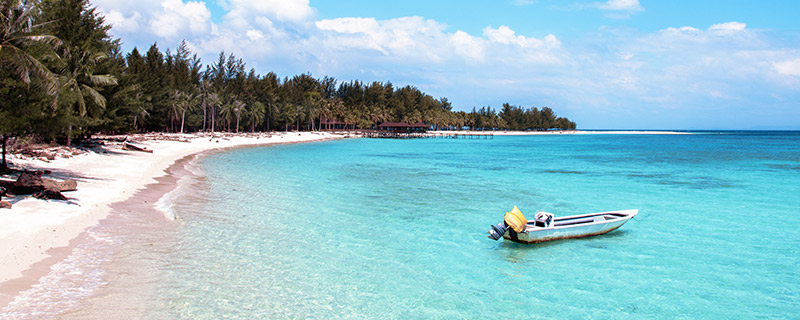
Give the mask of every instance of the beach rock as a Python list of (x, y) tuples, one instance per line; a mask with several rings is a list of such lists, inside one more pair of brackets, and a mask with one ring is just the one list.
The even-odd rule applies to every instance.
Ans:
[(12, 208), (12, 204), (6, 201), (0, 201), (0, 208), (6, 208), (10, 209)]
[(50, 189), (46, 189), (33, 193), (33, 197), (38, 198), (36, 199), (57, 200), (67, 200), (67, 198), (59, 191), (55, 188), (48, 188)]

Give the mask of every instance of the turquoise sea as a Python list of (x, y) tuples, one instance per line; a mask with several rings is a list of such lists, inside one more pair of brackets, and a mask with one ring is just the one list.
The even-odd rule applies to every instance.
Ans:
[[(195, 164), (204, 173), (187, 184), (171, 208), (180, 219), (144, 227), (118, 241), (123, 243), (106, 265), (102, 285), (66, 318), (106, 312), (160, 319), (386, 319), (610, 319), (723, 319), (795, 318), (800, 314), (800, 132), (702, 132), (690, 135), (579, 135), (497, 136), (492, 139), (430, 139), (396, 140), (360, 139), (233, 150), (204, 157)], [(640, 209), (639, 215), (618, 230), (604, 236), (531, 245), (489, 240), (485, 232), (515, 205), (530, 216), (539, 209), (562, 215), (622, 209)]]

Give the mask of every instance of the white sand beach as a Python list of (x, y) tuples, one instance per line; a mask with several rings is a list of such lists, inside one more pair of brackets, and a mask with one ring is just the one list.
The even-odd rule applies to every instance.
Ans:
[(169, 167), (177, 161), (193, 154), (211, 150), (249, 146), (297, 143), (335, 139), (343, 136), (318, 132), (290, 132), (278, 134), (217, 134), (213, 136), (206, 134), (150, 134), (146, 136), (130, 136), (131, 140), (140, 140), (135, 144), (150, 149), (153, 153), (122, 150), (120, 145), (106, 147), (107, 153), (90, 152), (67, 158), (59, 158), (48, 162), (11, 155), (8, 159), (17, 166), (30, 170), (51, 170), (50, 178), (61, 179), (73, 179), (78, 181), (77, 191), (64, 192), (69, 201), (41, 200), (29, 196), (3, 199), (13, 203), (12, 209), (0, 209), (0, 258), (0, 308), (14, 299), (14, 295), (27, 288), (49, 271), (50, 265), (69, 253), (69, 242), (110, 214), (111, 204), (126, 200), (147, 185), (156, 182), (156, 178), (165, 176)]

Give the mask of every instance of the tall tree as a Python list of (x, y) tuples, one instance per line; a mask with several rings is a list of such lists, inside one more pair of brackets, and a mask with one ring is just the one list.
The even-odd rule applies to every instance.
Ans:
[[(101, 92), (103, 87), (117, 84), (116, 77), (106, 72), (114, 63), (108, 60), (108, 54), (114, 52), (118, 45), (118, 40), (113, 40), (108, 33), (111, 27), (104, 24), (104, 18), (96, 12), (87, 0), (43, 0), (42, 5), (42, 13), (40, 18), (46, 21), (54, 21), (46, 26), (64, 42), (59, 51), (61, 59), (53, 63), (58, 72), (59, 87), (57, 105), (60, 109), (56, 116), (66, 120), (67, 145), (70, 145), (73, 134), (73, 125), (78, 124), (81, 129), (104, 122), (103, 113), (106, 106), (106, 99)], [(91, 115), (93, 119), (86, 119), (86, 115)], [(54, 119), (58, 124), (60, 119)]]
[[(106, 98), (98, 92), (99, 87), (117, 84), (116, 78), (110, 74), (94, 75), (95, 67), (99, 61), (106, 58), (105, 53), (75, 52), (64, 50), (62, 60), (65, 62), (59, 71), (58, 77), (60, 85), (56, 105), (66, 107), (67, 129), (67, 146), (71, 145), (72, 132), (74, 123), (73, 117), (77, 114), (78, 118), (84, 118), (91, 111), (94, 115), (106, 108)], [(94, 110), (87, 107), (94, 106)]]
[[(48, 94), (55, 94), (58, 89), (58, 82), (55, 76), (40, 60), (43, 55), (62, 43), (57, 37), (47, 33), (43, 28), (46, 22), (36, 23), (36, 16), (38, 12), (36, 1), (16, 0), (2, 0), (0, 4), (0, 69), (18, 79), (27, 86), (31, 84), (31, 76), (40, 80), (43, 87)], [(13, 107), (6, 104), (13, 99), (8, 95), (12, 90), (6, 88), (3, 101), (0, 105), (0, 132), (2, 136), (2, 162), (0, 162), (0, 172), (9, 170), (6, 160), (6, 147), (9, 136), (17, 134), (26, 127), (24, 122), (18, 119), (19, 109), (25, 106)]]

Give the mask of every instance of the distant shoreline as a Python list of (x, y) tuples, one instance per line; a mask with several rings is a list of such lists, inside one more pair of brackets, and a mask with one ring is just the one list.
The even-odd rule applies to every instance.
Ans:
[(513, 136), (536, 135), (551, 135), (574, 134), (580, 135), (599, 134), (614, 134), (637, 135), (689, 135), (694, 133), (689, 132), (671, 131), (664, 131), (644, 130), (640, 131), (634, 130), (611, 130), (607, 131), (603, 130), (575, 130), (553, 131), (510, 131), (506, 130), (488, 131), (465, 130), (449, 131), (440, 131), (428, 131), (429, 133), (434, 134), (491, 134), (499, 136)]

